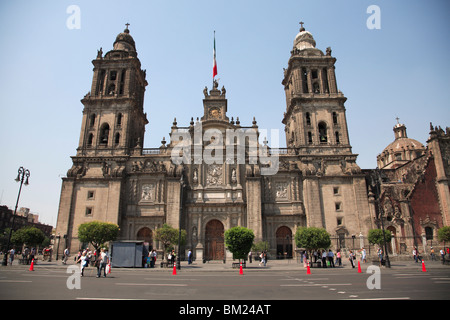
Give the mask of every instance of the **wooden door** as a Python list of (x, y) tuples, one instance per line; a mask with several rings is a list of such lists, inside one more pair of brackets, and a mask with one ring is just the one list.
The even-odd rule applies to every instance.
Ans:
[(224, 239), (224, 226), (220, 221), (216, 220), (212, 220), (207, 223), (205, 231), (205, 260), (223, 260), (225, 255), (224, 254), (225, 250)]

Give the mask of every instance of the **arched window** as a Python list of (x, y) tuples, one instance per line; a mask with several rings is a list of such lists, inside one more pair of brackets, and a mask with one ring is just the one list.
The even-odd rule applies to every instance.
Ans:
[(115, 93), (115, 84), (110, 84), (108, 88), (108, 95), (114, 95)]
[(123, 116), (122, 113), (119, 113), (117, 116), (117, 125), (119, 128), (122, 124), (122, 120)]
[(311, 125), (311, 120), (310, 113), (308, 112), (306, 112), (306, 123), (308, 126)]
[(339, 133), (337, 130), (335, 133), (336, 144), (340, 144), (340, 140)]
[(94, 137), (92, 133), (90, 133), (88, 137), (87, 146), (90, 147), (92, 146), (93, 141), (93, 137)]
[(433, 228), (431, 227), (425, 227), (425, 231), (426, 239), (429, 240), (433, 240)]
[(338, 117), (336, 112), (333, 112), (332, 114), (333, 120), (333, 124), (337, 125), (338, 123)]
[(313, 143), (312, 137), (312, 133), (310, 132), (308, 132), (308, 143), (311, 144)]
[(90, 115), (90, 124), (89, 122), (90, 127), (93, 127), (95, 123), (95, 120), (96, 116), (94, 113)]
[(105, 145), (107, 145), (108, 144), (109, 132), (110, 129), (109, 124), (105, 123), (101, 126), (100, 135), (100, 144)]
[(319, 140), (321, 144), (323, 143), (327, 143), (328, 139), (327, 138), (327, 127), (326, 123), (322, 122), (320, 122), (318, 126), (319, 128)]

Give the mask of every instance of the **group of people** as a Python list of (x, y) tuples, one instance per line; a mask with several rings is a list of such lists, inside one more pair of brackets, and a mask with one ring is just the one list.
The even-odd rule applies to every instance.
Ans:
[[(22, 252), (22, 257), (23, 261), (27, 264), (30, 264), (33, 259), (35, 259), (36, 253), (36, 248), (33, 247), (31, 250), (27, 247), (25, 247), (25, 248)], [(13, 261), (14, 261), (16, 252), (14, 248), (13, 248), (9, 250), (8, 255), (9, 253), (8, 261), (9, 265), (12, 265)]]
[[(77, 257), (75, 257), (76, 263), (80, 263), (81, 272), (81, 276), (84, 276), (84, 270), (89, 264), (93, 258), (94, 264), (97, 268), (97, 278), (101, 277), (102, 269), (103, 271), (103, 276), (106, 277), (107, 273), (107, 267), (110, 262), (109, 256), (106, 249), (102, 248), (98, 256), (96, 251), (92, 255), (92, 251), (84, 250), (80, 250)], [(64, 253), (63, 263), (66, 263), (69, 254), (67, 248)]]
[[(322, 268), (326, 268), (329, 267), (333, 268), (337, 266), (342, 267), (342, 253), (340, 249), (337, 249), (335, 254), (330, 248), (328, 251), (326, 250), (313, 251), (313, 262), (316, 263), (319, 261), (321, 261)], [(354, 250), (349, 250), (348, 259), (353, 269), (355, 265), (356, 256)], [(301, 260), (305, 267), (309, 261), (308, 252), (304, 250), (301, 256)], [(362, 262), (366, 262), (366, 250), (363, 248), (357, 251), (360, 253), (360, 258)]]

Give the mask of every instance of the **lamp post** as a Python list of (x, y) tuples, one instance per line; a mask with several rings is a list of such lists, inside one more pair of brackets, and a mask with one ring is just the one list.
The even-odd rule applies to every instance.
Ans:
[(185, 184), (184, 182), (183, 173), (181, 173), (180, 184), (180, 200), (179, 219), (179, 231), (178, 246), (177, 265), (177, 269), (180, 270), (181, 268), (181, 223), (182, 215), (183, 197), (183, 193)]
[(56, 239), (58, 239), (57, 250), (56, 255), (56, 259), (58, 262), (59, 256), (59, 251), (60, 239), (61, 237), (59, 232), (58, 235), (57, 234)]
[(387, 248), (384, 225), (383, 218), (384, 220), (383, 213), (383, 209), (381, 205), (381, 172), (378, 166), (375, 170), (377, 178), (378, 194), (378, 202), (380, 213), (380, 217), (382, 229), (384, 244), (384, 246), (386, 258), (385, 266), (390, 269), (390, 262), (388, 253)]
[(18, 170), (18, 174), (15, 180), (16, 182), (20, 182), (20, 185), (17, 199), (14, 212), (11, 226), (7, 243), (6, 250), (2, 264), (5, 266), (7, 265), (7, 261), (8, 257), (10, 242), (14, 225), (16, 213), (20, 196), (23, 183), (26, 187), (29, 183), (30, 170), (29, 172), (29, 170), (22, 167), (21, 166)]

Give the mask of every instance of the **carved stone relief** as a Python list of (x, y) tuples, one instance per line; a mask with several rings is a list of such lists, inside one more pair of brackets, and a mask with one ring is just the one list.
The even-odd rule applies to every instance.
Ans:
[(275, 193), (276, 199), (288, 199), (288, 187), (289, 183), (287, 182), (276, 182), (275, 187)]
[(222, 165), (213, 164), (208, 166), (207, 171), (206, 183), (210, 186), (216, 186), (221, 185), (223, 184), (222, 173)]
[(153, 183), (149, 184), (146, 184), (142, 185), (142, 187), (141, 200), (146, 201), (154, 201), (155, 197), (155, 184)]

